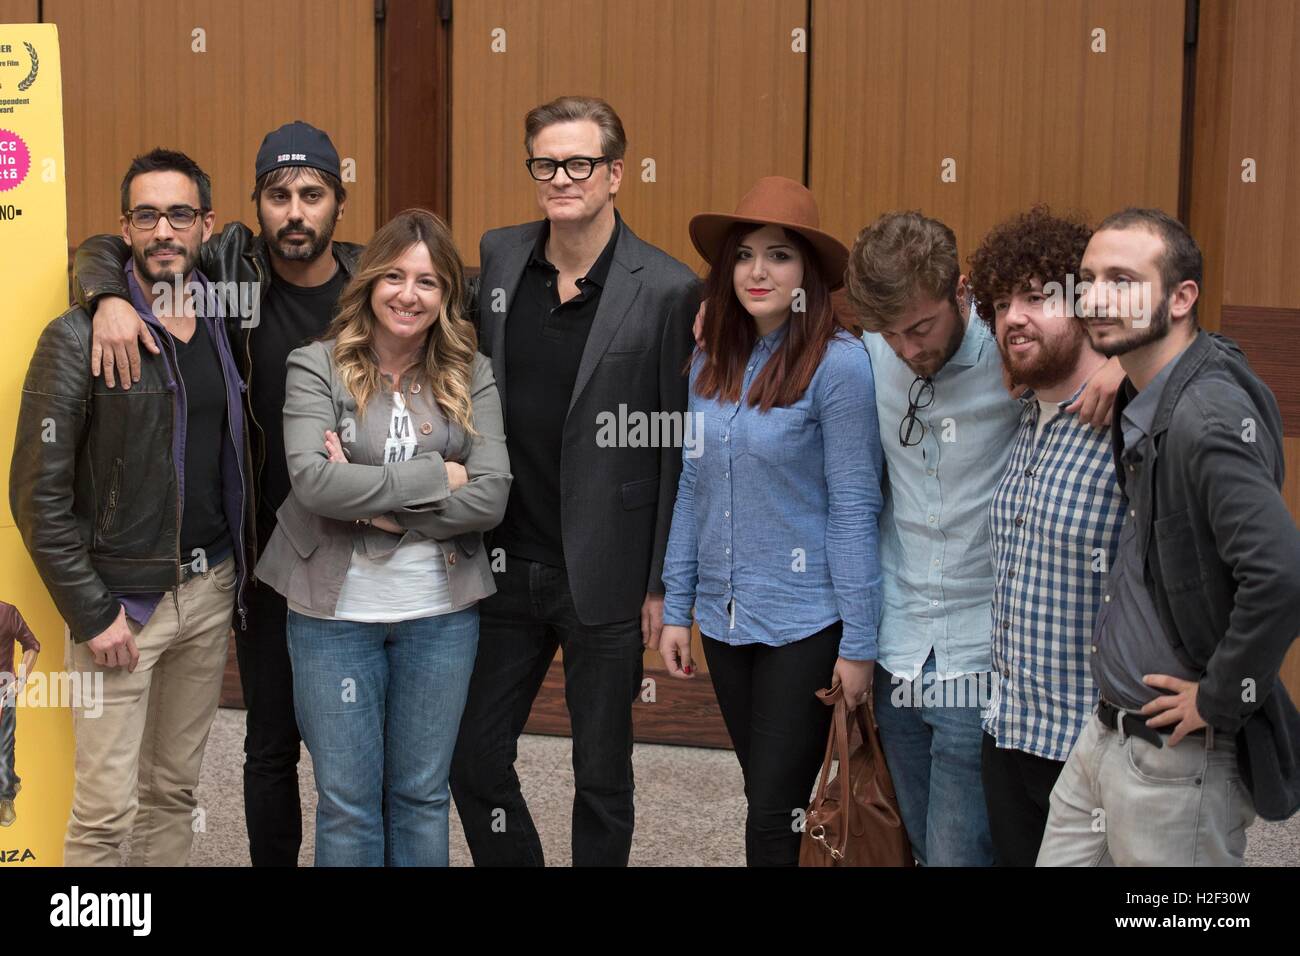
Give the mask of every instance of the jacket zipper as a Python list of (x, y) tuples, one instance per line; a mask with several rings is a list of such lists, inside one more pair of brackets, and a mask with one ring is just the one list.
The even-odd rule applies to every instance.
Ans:
[(118, 501), (123, 463), (122, 458), (115, 458), (114, 460), (108, 500), (104, 518), (101, 522), (100, 528), (101, 534), (107, 534), (114, 516)]
[[(245, 392), (247, 398), (245, 409), (257, 435), (257, 449), (253, 487), (249, 494), (254, 516), (258, 514), (257, 488), (260, 486), (266, 453), (264, 432), (254, 415), (251, 390), (253, 376), (252, 372), (251, 339), (254, 329), (250, 327), (244, 334), (247, 376)], [(251, 256), (259, 283), (258, 308), (260, 312), (264, 296), (262, 290), (269, 287), (262, 269), (262, 264), (256, 256)]]
[[(239, 472), (241, 491), (239, 514), (239, 529), (236, 543), (237, 555), (236, 562), (237, 566), (235, 599), (236, 609), (240, 618), (240, 631), (247, 631), (246, 622), (247, 612), (243, 605), (243, 587), (248, 556), (245, 552), (245, 519), (248, 508), (249, 494), (244, 474), (244, 468), (238, 467), (240, 446), (234, 434), (231, 416), (227, 410), (227, 425), (237, 468)], [(223, 357), (220, 343), (215, 343), (227, 398), (230, 393), (229, 371)], [(219, 327), (220, 333), (225, 335), (224, 322)], [(243, 394), (248, 394), (246, 386), (240, 399), (243, 403)], [(234, 361), (233, 354), (230, 354), (231, 365)], [(229, 341), (227, 336), (226, 342), (229, 353)], [(252, 404), (250, 399), (245, 409)], [(249, 378), (251, 383), (251, 364)]]

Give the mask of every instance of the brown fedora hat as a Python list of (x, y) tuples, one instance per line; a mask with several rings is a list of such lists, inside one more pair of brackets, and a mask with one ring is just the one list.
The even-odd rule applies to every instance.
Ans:
[(734, 213), (705, 213), (694, 216), (689, 222), (689, 231), (696, 250), (712, 267), (728, 232), (735, 223), (751, 223), (756, 226), (775, 225), (800, 234), (813, 246), (818, 266), (832, 292), (844, 285), (844, 274), (849, 254), (847, 247), (833, 236), (819, 229), (819, 214), (816, 200), (807, 188), (794, 180), (778, 176), (762, 177), (740, 201)]

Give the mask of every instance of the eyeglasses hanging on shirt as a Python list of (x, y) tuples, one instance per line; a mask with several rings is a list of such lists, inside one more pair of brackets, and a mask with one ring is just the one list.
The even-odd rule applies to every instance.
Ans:
[(919, 444), (923, 440), (926, 429), (924, 422), (916, 415), (918, 411), (927, 407), (933, 402), (934, 388), (932, 378), (917, 376), (909, 388), (909, 406), (899, 428), (899, 441), (905, 448)]

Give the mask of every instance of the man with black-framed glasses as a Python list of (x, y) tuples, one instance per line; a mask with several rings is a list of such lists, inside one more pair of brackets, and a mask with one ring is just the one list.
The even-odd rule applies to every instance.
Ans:
[[(267, 132), (255, 156), (253, 198), (258, 232), (239, 221), (230, 222), (203, 244), (200, 268), (218, 284), (238, 288), (241, 309), (249, 307), (253, 315), (226, 315), (236, 358), (247, 384), (245, 400), (251, 449), (254, 534), (250, 534), (250, 563), (255, 563), (260, 543), (269, 542), (277, 526), (277, 513), (290, 491), (282, 428), (288, 353), (323, 334), (355, 267), (362, 246), (333, 238), (348, 199), (338, 152), (326, 131), (296, 120)], [(300, 854), (302, 827), (298, 767), (302, 747), (293, 704), (293, 680), (286, 638), (287, 605), (283, 596), (254, 579), (248, 591), (248, 627), (235, 633), (240, 682), (247, 713), (243, 776), (245, 813), (251, 862), (255, 866), (295, 866)], [(91, 236), (77, 249), (73, 286), (78, 302), (95, 317), (90, 352), (92, 372), (109, 386), (130, 389), (143, 352), (154, 349), (151, 337), (130, 304), (122, 268), (129, 251), (117, 236)]]
[[(136, 865), (185, 865), (194, 835), (195, 792), (208, 733), (219, 702), (232, 610), (243, 620), (249, 474), (241, 380), (218, 308), (196, 263), (213, 224), (210, 180), (192, 159), (178, 152), (157, 149), (134, 160), (122, 183), (121, 234), (132, 255), (123, 270), (127, 292), (157, 351), (142, 356), (137, 386), (128, 392), (112, 391), (90, 372), (91, 317), (77, 306), (45, 327), (30, 364), (22, 395), (10, 481), (11, 508), (27, 549), (69, 630), (68, 667), (84, 674), (103, 673), (102, 713), (79, 701), (73, 707), (76, 753), (74, 792), (65, 845), (65, 865), (114, 865), (128, 836)], [(174, 295), (178, 286), (197, 294)]]
[(643, 651), (657, 647), (664, 607), (662, 570), (683, 449), (634, 437), (607, 443), (598, 436), (601, 416), (685, 416), (687, 393), (685, 367), (693, 345), (690, 326), (698, 304), (697, 279), (685, 265), (635, 236), (615, 209), (627, 142), (621, 122), (609, 103), (590, 97), (563, 97), (529, 111), (525, 121), (526, 164), (544, 220), (490, 231), (482, 237), (476, 291), (480, 351), (490, 357), (503, 406), (513, 481), (505, 518), (490, 540), (497, 592), (480, 603), (480, 643), (451, 773), (451, 786), (475, 865), (542, 865), (542, 847), (515, 774), (516, 742), (558, 647), (563, 649), (566, 699), (572, 726), (574, 779), (572, 860), (575, 865), (626, 865), (633, 831), (632, 702), (641, 689)]

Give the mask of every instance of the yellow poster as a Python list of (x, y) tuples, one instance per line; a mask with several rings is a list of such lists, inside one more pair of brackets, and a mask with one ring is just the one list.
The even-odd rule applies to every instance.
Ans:
[[(52, 24), (0, 25), (0, 320), (3, 324), (3, 346), (0, 350), (0, 477), (5, 490), (0, 499), (0, 633), (0, 680), (6, 685), (0, 715), (0, 866), (61, 865), (63, 836), (71, 800), (73, 747), (68, 695), (72, 684), (64, 669), (64, 627), (25, 550), (10, 511), (8, 482), (21, 388), (37, 338), (46, 324), (68, 308), (66, 195), (60, 57), (57, 28)], [(22, 643), (28, 630), (39, 646), (33, 671), (21, 682), (24, 659), (31, 660)]]

